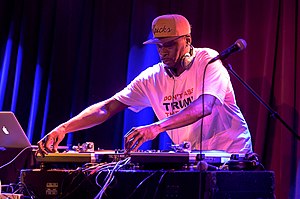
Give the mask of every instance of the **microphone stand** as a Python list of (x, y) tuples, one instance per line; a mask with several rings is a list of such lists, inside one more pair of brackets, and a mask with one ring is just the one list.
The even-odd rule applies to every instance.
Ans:
[(241, 79), (237, 73), (233, 70), (231, 65), (227, 63), (222, 61), (222, 62), (226, 69), (230, 72), (249, 90), (251, 94), (253, 94), (258, 101), (263, 104), (266, 108), (271, 114), (272, 117), (277, 119), (294, 135), (299, 141), (300, 139), (300, 137), (295, 130), (290, 127), (281, 117), (277, 112), (272, 109), (269, 105), (265, 103), (257, 93), (245, 82)]

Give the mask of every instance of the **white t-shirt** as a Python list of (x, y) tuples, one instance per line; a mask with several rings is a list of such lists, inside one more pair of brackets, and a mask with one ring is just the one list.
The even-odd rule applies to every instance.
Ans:
[[(236, 103), (235, 97), (229, 75), (225, 67), (218, 61), (208, 65), (205, 75), (204, 88), (204, 93), (202, 90), (204, 69), (210, 59), (219, 53), (209, 48), (194, 48), (194, 59), (193, 63), (189, 69), (184, 71), (179, 77), (171, 77), (167, 74), (163, 63), (159, 63), (148, 68), (142, 72), (125, 88), (114, 95), (115, 99), (129, 106), (130, 109), (137, 112), (146, 107), (152, 107), (159, 120), (160, 120), (180, 111), (186, 107), (203, 93), (212, 95), (217, 98), (211, 115), (204, 117), (202, 132), (202, 150), (224, 150), (228, 152), (236, 152), (243, 153), (252, 152), (251, 136), (244, 118), (239, 108)], [(167, 132), (170, 137), (175, 144), (180, 144), (186, 141), (191, 142), (192, 149), (200, 149), (201, 119), (193, 124), (180, 128), (168, 131)]]

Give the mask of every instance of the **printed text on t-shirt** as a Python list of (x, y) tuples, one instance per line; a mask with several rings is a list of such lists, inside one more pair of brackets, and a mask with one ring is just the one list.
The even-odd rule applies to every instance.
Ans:
[(171, 95), (165, 96), (163, 102), (164, 100), (163, 105), (166, 111), (165, 113), (167, 117), (174, 114), (178, 112), (182, 109), (188, 106), (193, 100), (193, 96), (191, 96), (193, 93), (193, 88), (189, 89), (187, 89), (187, 90), (181, 93), (174, 94), (173, 96)]

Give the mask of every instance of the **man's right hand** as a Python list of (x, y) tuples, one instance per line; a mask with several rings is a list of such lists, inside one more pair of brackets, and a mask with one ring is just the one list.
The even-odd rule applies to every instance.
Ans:
[(36, 156), (39, 154), (43, 157), (49, 153), (53, 153), (58, 151), (57, 149), (60, 142), (64, 139), (66, 132), (62, 129), (65, 129), (61, 127), (57, 127), (45, 136), (37, 143), (38, 147), (38, 149), (35, 154)]

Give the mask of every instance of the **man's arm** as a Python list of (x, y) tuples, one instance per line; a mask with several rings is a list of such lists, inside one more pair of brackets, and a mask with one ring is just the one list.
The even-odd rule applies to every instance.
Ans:
[(61, 124), (54, 129), (38, 142), (38, 149), (37, 153), (39, 153), (43, 156), (49, 152), (56, 152), (59, 144), (63, 139), (66, 133), (71, 132), (77, 131), (89, 128), (102, 123), (112, 117), (112, 116), (128, 107), (128, 106), (120, 102), (113, 98), (94, 104), (87, 108), (77, 115), (66, 122)]
[(216, 98), (214, 96), (205, 94), (204, 96), (201, 96), (184, 109), (181, 111), (171, 116), (149, 125), (132, 128), (125, 136), (125, 147), (127, 151), (135, 151), (146, 141), (154, 139), (158, 134), (167, 130), (170, 130), (186, 126), (191, 124), (206, 116), (211, 114), (213, 106), (214, 106)]

